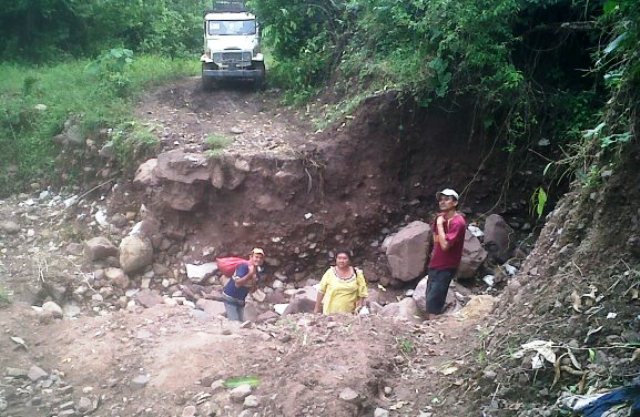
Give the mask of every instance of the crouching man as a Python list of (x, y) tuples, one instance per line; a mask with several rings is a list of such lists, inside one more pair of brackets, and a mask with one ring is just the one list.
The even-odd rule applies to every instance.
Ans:
[(246, 296), (257, 289), (258, 282), (263, 279), (264, 268), (263, 267), (265, 254), (261, 248), (254, 248), (251, 252), (247, 263), (243, 263), (236, 267), (234, 274), (224, 287), (222, 296), (228, 320), (244, 321), (244, 311)]

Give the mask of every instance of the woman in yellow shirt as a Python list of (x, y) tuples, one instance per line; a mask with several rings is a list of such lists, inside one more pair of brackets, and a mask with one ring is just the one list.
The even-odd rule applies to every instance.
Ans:
[(355, 268), (350, 265), (350, 256), (348, 252), (344, 250), (339, 250), (336, 254), (336, 266), (329, 268), (322, 277), (314, 311), (317, 313), (323, 312), (323, 314), (344, 313), (353, 313), (363, 306), (368, 295), (366, 283), (363, 272)]

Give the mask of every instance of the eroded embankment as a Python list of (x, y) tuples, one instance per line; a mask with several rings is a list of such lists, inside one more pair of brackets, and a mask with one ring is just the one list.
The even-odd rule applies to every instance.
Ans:
[[(175, 240), (173, 254), (191, 261), (200, 261), (203, 253), (219, 255), (241, 253), (256, 245), (267, 248), (269, 259), (282, 275), (299, 281), (325, 268), (335, 247), (347, 247), (354, 250), (357, 263), (367, 266), (369, 279), (390, 281), (384, 262), (380, 262), (378, 248), (390, 231), (415, 219), (429, 221), (435, 210), (434, 195), (437, 190), (446, 186), (462, 191), (461, 208), (472, 220), (489, 211), (500, 211), (518, 228), (527, 228), (525, 193), (528, 188), (518, 186), (517, 175), (510, 185), (518, 190), (507, 202), (502, 194), (506, 164), (500, 161), (493, 142), (476, 133), (471, 110), (462, 107), (453, 111), (434, 108), (429, 111), (398, 102), (394, 93), (368, 99), (352, 117), (326, 131), (312, 135), (296, 132), (301, 123), (286, 123), (284, 134), (271, 132), (267, 136), (279, 138), (271, 148), (264, 147), (265, 129), (238, 128), (247, 117), (236, 118), (235, 131), (233, 124), (209, 126), (215, 134), (221, 128), (240, 133), (239, 143), (215, 155), (193, 146), (169, 145), (157, 158), (144, 164), (134, 182), (144, 194), (141, 199), (159, 222), (159, 232)], [(194, 91), (192, 101), (159, 94), (155, 98), (173, 105), (199, 100), (199, 104), (186, 106), (190, 114), (200, 115), (199, 124), (208, 123), (202, 118), (215, 116), (207, 112), (206, 98)], [(257, 146), (250, 146), (253, 137)]]

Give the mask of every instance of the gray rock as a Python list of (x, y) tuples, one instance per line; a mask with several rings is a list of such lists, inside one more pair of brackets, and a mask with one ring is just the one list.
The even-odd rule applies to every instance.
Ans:
[(82, 134), (82, 130), (79, 124), (77, 124), (75, 120), (69, 118), (64, 124), (63, 132), (53, 137), (52, 140), (59, 145), (67, 147), (67, 146), (78, 147), (84, 145), (85, 141), (84, 135)]
[(150, 376), (148, 375), (138, 375), (132, 379), (130, 384), (132, 389), (141, 389), (145, 387), (150, 380)]
[(12, 235), (12, 234), (16, 234), (21, 230), (19, 225), (17, 223), (10, 220), (0, 222), (0, 231), (4, 232), (4, 233)]
[(106, 238), (101, 236), (99, 237), (95, 237), (85, 242), (84, 243), (84, 255), (85, 259), (89, 262), (93, 262), (99, 260), (104, 259), (111, 256), (118, 256), (118, 249)]
[(463, 251), (461, 262), (457, 273), (457, 277), (463, 279), (468, 279), (474, 277), (477, 271), (487, 257), (487, 252), (482, 246), (479, 240), (472, 233), (467, 230), (465, 236)]
[(258, 407), (260, 402), (258, 397), (254, 395), (248, 395), (244, 400), (243, 404), (245, 408), (254, 408)]
[(81, 256), (83, 255), (83, 251), (84, 249), (83, 244), (77, 243), (74, 242), (67, 245), (65, 249), (68, 254), (76, 256)]
[(29, 373), (27, 370), (21, 368), (17, 368), (7, 367), (6, 370), (6, 375), (7, 377), (18, 378), (27, 378)]
[(239, 403), (243, 402), (245, 398), (251, 394), (252, 390), (252, 389), (251, 385), (247, 384), (243, 384), (231, 390), (229, 394), (232, 401)]
[(183, 410), (182, 415), (182, 417), (194, 417), (196, 414), (197, 410), (195, 406), (191, 405), (190, 406), (186, 406)]
[(115, 158), (114, 144), (113, 141), (107, 141), (101, 148), (98, 153), (100, 157), (107, 159), (111, 159)]
[(58, 318), (63, 318), (63, 311), (62, 309), (59, 305), (52, 301), (48, 301), (48, 302), (43, 303), (42, 308), (44, 312), (52, 315), (53, 317)]
[(514, 231), (499, 214), (493, 214), (488, 216), (485, 222), (485, 227), (484, 246), (485, 248), (493, 259), (500, 263), (506, 262), (511, 256), (515, 248), (516, 238)]
[(284, 311), (283, 315), (293, 314), (300, 313), (313, 313), (317, 297), (317, 290), (313, 287), (303, 287), (295, 292), (289, 304)]
[(135, 297), (136, 301), (141, 305), (147, 308), (150, 308), (158, 304), (163, 303), (163, 299), (161, 295), (155, 291), (146, 289), (137, 293)]
[(419, 221), (415, 221), (400, 230), (386, 241), (386, 254), (392, 276), (397, 279), (403, 281), (409, 281), (415, 278), (424, 272), (428, 252), (429, 254), (432, 237), (431, 227), (426, 223)]
[(143, 187), (150, 186), (154, 186), (159, 184), (159, 180), (154, 173), (154, 169), (156, 168), (158, 161), (155, 157), (141, 164), (136, 171), (133, 183), (136, 185)]
[(109, 267), (104, 270), (105, 277), (108, 281), (109, 285), (111, 285), (119, 288), (124, 289), (128, 288), (130, 284), (130, 280), (123, 270), (119, 268)]
[(218, 316), (223, 314), (226, 310), (223, 302), (210, 300), (200, 298), (202, 299), (197, 300), (196, 305), (197, 308), (204, 311), (210, 316)]
[(383, 307), (379, 313), (381, 316), (390, 317), (397, 317), (412, 322), (422, 322), (422, 316), (421, 312), (413, 298), (407, 297), (396, 303), (390, 303)]
[(64, 304), (63, 310), (64, 316), (70, 318), (74, 318), (80, 315), (81, 311), (80, 307), (74, 303)]
[(31, 381), (35, 382), (39, 380), (48, 376), (48, 373), (41, 368), (37, 366), (33, 365), (30, 369), (27, 376)]
[(378, 407), (374, 410), (374, 417), (389, 417), (389, 411), (385, 409)]
[(76, 407), (77, 411), (83, 414), (87, 413), (93, 410), (93, 404), (91, 400), (89, 398), (85, 397), (81, 397)]
[(123, 227), (127, 225), (128, 221), (124, 215), (120, 213), (116, 213), (111, 217), (110, 222), (113, 225), (117, 227)]
[(199, 265), (191, 264), (185, 264), (186, 272), (187, 276), (192, 282), (197, 283), (201, 283), (204, 279), (209, 277), (218, 270), (217, 263), (213, 262)]
[(358, 400), (359, 396), (357, 392), (352, 389), (348, 387), (347, 387), (340, 392), (339, 397), (341, 400), (349, 402), (354, 402)]
[(138, 236), (127, 236), (122, 241), (120, 245), (120, 264), (125, 273), (130, 273), (139, 271), (152, 263), (153, 259), (153, 251), (151, 243), (149, 239)]

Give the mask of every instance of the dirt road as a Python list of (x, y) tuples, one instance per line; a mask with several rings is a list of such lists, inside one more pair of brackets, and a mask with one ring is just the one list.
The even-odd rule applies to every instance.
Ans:
[[(447, 397), (447, 388), (458, 381), (457, 371), (469, 358), (477, 321), (450, 315), (430, 324), (408, 322), (377, 316), (360, 317), (352, 316), (325, 317), (309, 314), (298, 314), (244, 325), (205, 315), (187, 303), (160, 303), (146, 309), (134, 301), (145, 277), (137, 277), (126, 291), (95, 289), (89, 284), (97, 272), (83, 259), (82, 241), (100, 234), (119, 240), (133, 225), (136, 213), (127, 221), (131, 201), (126, 204), (123, 227), (101, 224), (109, 203), (109, 216), (121, 200), (97, 197), (70, 204), (71, 195), (52, 195), (39, 190), (32, 195), (13, 196), (0, 204), (1, 217), (17, 226), (0, 236), (0, 267), (3, 297), (12, 301), (0, 310), (0, 374), (0, 416), (324, 416), (363, 416), (380, 415), (452, 417), (464, 399)], [(276, 93), (228, 90), (203, 93), (194, 78), (168, 86), (146, 96), (136, 114), (160, 137), (164, 151), (177, 148), (190, 152), (204, 152), (207, 135), (232, 135), (234, 152), (289, 154), (305, 146), (313, 135), (308, 119), (279, 105)], [(233, 378), (254, 376), (255, 386), (250, 395), (237, 393), (222, 384)], [(155, 264), (147, 279), (160, 288), (174, 264)], [(51, 299), (66, 307), (64, 312), (42, 312), (40, 306)], [(164, 299), (183, 296), (165, 289)]]

